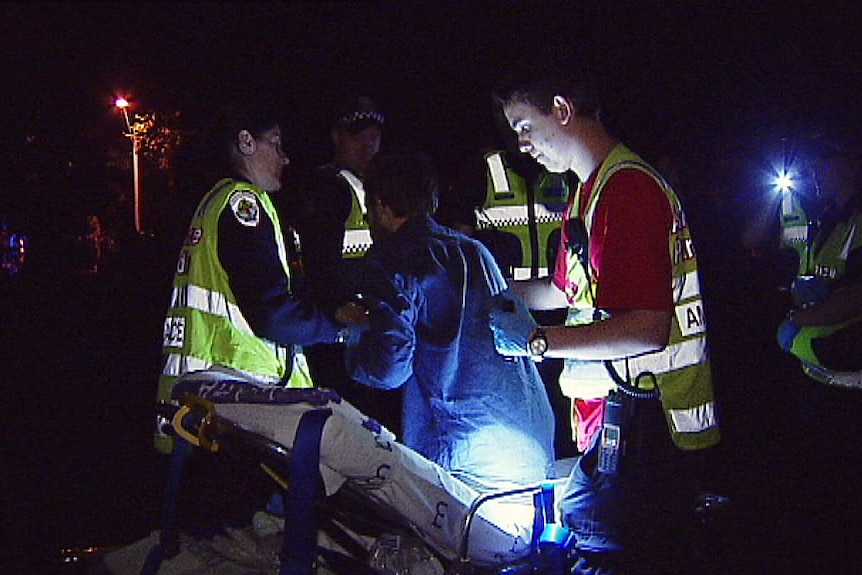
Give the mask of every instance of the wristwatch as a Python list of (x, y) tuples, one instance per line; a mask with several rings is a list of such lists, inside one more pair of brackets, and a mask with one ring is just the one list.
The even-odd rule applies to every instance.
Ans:
[(528, 342), (528, 350), (535, 361), (536, 360), (540, 361), (544, 356), (548, 349), (548, 342), (545, 330), (541, 328), (536, 328)]
[(350, 336), (349, 327), (345, 326), (340, 328), (336, 334), (335, 341), (336, 344), (345, 344)]

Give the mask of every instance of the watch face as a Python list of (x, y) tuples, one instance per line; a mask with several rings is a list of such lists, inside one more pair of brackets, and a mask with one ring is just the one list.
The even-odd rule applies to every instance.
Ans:
[(543, 356), (547, 350), (548, 346), (547, 339), (544, 333), (539, 333), (529, 341), (529, 350), (532, 355), (537, 356)]

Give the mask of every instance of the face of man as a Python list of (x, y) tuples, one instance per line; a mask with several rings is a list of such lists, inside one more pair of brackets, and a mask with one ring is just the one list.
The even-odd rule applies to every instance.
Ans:
[(571, 136), (567, 134), (561, 121), (554, 113), (544, 114), (534, 106), (523, 102), (515, 102), (505, 106), (503, 111), (511, 128), (517, 135), (520, 152), (527, 153), (551, 172), (561, 173), (571, 168), (571, 152), (569, 142)]
[(257, 138), (252, 137), (246, 131), (241, 136), (240, 146), (245, 158), (245, 174), (253, 184), (267, 191), (279, 191), (282, 186), (281, 176), (284, 168), (289, 162), (282, 148), (280, 127), (275, 127), (263, 133)]
[(372, 124), (357, 132), (353, 133), (343, 129), (336, 129), (333, 133), (333, 140), (335, 145), (337, 160), (356, 174), (361, 176), (367, 169), (372, 159), (379, 151), (381, 143), (382, 133), (381, 127), (376, 124)]

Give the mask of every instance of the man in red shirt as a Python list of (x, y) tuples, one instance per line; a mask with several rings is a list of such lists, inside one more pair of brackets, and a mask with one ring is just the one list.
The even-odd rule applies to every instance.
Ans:
[[(563, 522), (575, 533), (580, 551), (598, 565), (620, 567), (626, 572), (683, 572), (689, 568), (679, 545), (687, 509), (693, 504), (700, 457), (693, 457), (720, 440), (706, 338), (706, 327), (693, 240), (677, 196), (661, 175), (609, 133), (598, 118), (599, 107), (595, 89), (587, 78), (560, 71), (537, 78), (529, 76), (512, 80), (495, 94), (521, 149), (552, 172), (574, 171), (582, 183), (570, 199), (553, 277), (513, 283), (506, 304), (492, 311), (492, 326), (498, 350), (504, 354), (566, 359), (560, 382), (563, 393), (573, 400), (573, 428), (579, 448), (584, 452), (573, 469), (561, 506)], [(537, 326), (526, 308), (537, 310), (567, 307), (569, 311), (565, 326)]]

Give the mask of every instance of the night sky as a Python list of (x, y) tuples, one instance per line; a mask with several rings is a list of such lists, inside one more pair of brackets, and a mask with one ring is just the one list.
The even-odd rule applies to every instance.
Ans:
[[(664, 2), (605, 1), (582, 2), (170, 3), (0, 3), (0, 214), (32, 236), (33, 261), (45, 264), (0, 285), (3, 344), (0, 348), (0, 433), (11, 440), (0, 442), (0, 492), (7, 518), (0, 522), (0, 572), (38, 572), (20, 567), (63, 546), (132, 542), (156, 526), (163, 483), (151, 459), (151, 412), (159, 363), (161, 329), (178, 243), (138, 238), (116, 254), (110, 274), (77, 274), (73, 237), (49, 235), (65, 216), (80, 217), (105, 183), (91, 172), (73, 173), (70, 167), (103, 166), (111, 149), (129, 153), (113, 98), (125, 94), (141, 112), (180, 113), (191, 122), (204, 122), (221, 103), (256, 94), (281, 110), (287, 153), (292, 161), (286, 179), (328, 158), (328, 111), (345, 91), (375, 97), (387, 115), (383, 149), (414, 145), (430, 153), (451, 185), (483, 191), (482, 152), (508, 142), (496, 121), (489, 94), (510, 60), (557, 50), (563, 58), (588, 54), (596, 66), (606, 126), (649, 160), (668, 154), (690, 166), (682, 198), (693, 201), (702, 264), (724, 438), (711, 474), (712, 487), (738, 501), (717, 555), (732, 573), (848, 572), (824, 568), (858, 558), (858, 544), (845, 522), (862, 467), (860, 398), (800, 381), (798, 365), (775, 345), (775, 329), (787, 309), (766, 261), (732, 249), (734, 217), (713, 207), (726, 191), (745, 212), (754, 172), (786, 141), (821, 132), (862, 136), (862, 9), (858, 2)], [(178, 209), (174, 230), (184, 231), (188, 214)], [(128, 170), (121, 170), (118, 186), (132, 188)], [(197, 201), (207, 189), (194, 188), (187, 199)], [(2, 568), (9, 557), (18, 569)]]
[(458, 164), (501, 142), (488, 97), (495, 81), (510, 59), (538, 52), (550, 44), (575, 53), (583, 48), (596, 62), (607, 125), (646, 154), (662, 146), (682, 155), (731, 150), (754, 139), (767, 142), (827, 123), (859, 126), (862, 59), (858, 39), (862, 10), (855, 2), (733, 3), (736, 7), (719, 9), (714, 2), (591, 2), (399, 3), (134, 3), (4, 4), (0, 9), (0, 60), (4, 76), (0, 89), (4, 138), (26, 131), (66, 143), (99, 128), (109, 137), (120, 122), (111, 109), (114, 94), (125, 93), (143, 110), (196, 112), (233, 95), (258, 90), (284, 107), (291, 153), (301, 161), (326, 152), (326, 118), (334, 98), (347, 89), (376, 96), (389, 115), (389, 144), (407, 141), (422, 146), (445, 165)]

